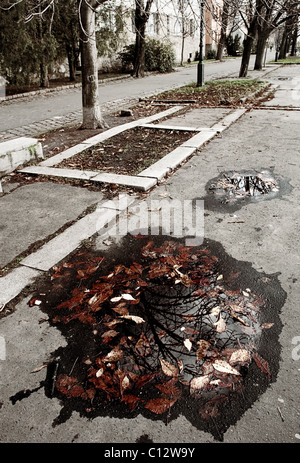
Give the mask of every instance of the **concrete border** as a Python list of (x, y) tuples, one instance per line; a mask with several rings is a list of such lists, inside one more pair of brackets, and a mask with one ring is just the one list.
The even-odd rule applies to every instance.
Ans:
[[(185, 106), (175, 106), (157, 114), (115, 127), (88, 139), (83, 142), (39, 163), (37, 166), (29, 166), (18, 171), (22, 173), (40, 175), (69, 178), (88, 181), (126, 186), (140, 190), (147, 191), (152, 188), (167, 175), (190, 157), (198, 149), (213, 138), (216, 134), (220, 133), (241, 117), (248, 110), (244, 108), (234, 110), (228, 114), (219, 122), (211, 127), (185, 128), (178, 126), (169, 126), (165, 124), (150, 124), (153, 122), (177, 112)], [(174, 150), (152, 165), (135, 176), (115, 174), (98, 171), (84, 171), (76, 169), (70, 169), (55, 167), (54, 166), (65, 160), (70, 158), (86, 149), (110, 138), (118, 134), (136, 127), (145, 127), (153, 129), (176, 130), (186, 130), (200, 133), (193, 136)]]

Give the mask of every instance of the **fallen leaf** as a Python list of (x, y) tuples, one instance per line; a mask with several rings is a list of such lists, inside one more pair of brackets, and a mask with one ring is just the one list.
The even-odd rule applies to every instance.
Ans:
[(96, 376), (98, 378), (104, 373), (104, 369), (102, 368), (98, 370), (97, 369)]
[(231, 365), (236, 363), (249, 362), (250, 360), (250, 356), (249, 352), (245, 349), (237, 349), (235, 352), (234, 351), (230, 357), (229, 362)]
[(160, 359), (160, 361), (163, 373), (168, 376), (174, 377), (178, 375), (178, 371), (177, 367), (173, 365), (167, 361), (163, 359)]
[(124, 295), (123, 293), (121, 297), (126, 300), (136, 300), (131, 294), (125, 293)]
[(177, 398), (169, 399), (163, 398), (153, 399), (148, 402), (145, 406), (145, 408), (156, 414), (162, 414), (166, 412), (177, 402), (178, 398), (176, 397)]
[(124, 315), (120, 317), (126, 319), (131, 320), (138, 324), (144, 323), (145, 321), (142, 317), (130, 315)]
[(135, 350), (139, 356), (145, 357), (151, 353), (151, 349), (150, 344), (146, 336), (142, 333), (140, 337), (135, 346)]
[(259, 368), (262, 371), (267, 374), (270, 379), (270, 377), (271, 375), (268, 362), (264, 359), (258, 354), (257, 353), (253, 353), (252, 356), (256, 364)]
[(103, 359), (103, 362), (115, 362), (119, 360), (123, 357), (123, 353), (122, 350), (117, 347), (116, 347), (110, 351)]
[(222, 332), (226, 331), (226, 325), (225, 321), (221, 315), (220, 314), (219, 320), (215, 323), (213, 324), (216, 326), (216, 330), (218, 333), (222, 333)]
[(184, 342), (184, 346), (188, 349), (186, 350), (191, 351), (192, 347), (192, 344), (190, 340), (189, 339), (185, 339)]
[(190, 393), (193, 394), (196, 390), (200, 390), (203, 389), (209, 384), (210, 380), (210, 375), (202, 375), (204, 376), (194, 377), (190, 382)]
[(196, 352), (197, 359), (200, 360), (206, 355), (206, 353), (210, 346), (210, 343), (207, 341), (203, 340), (199, 340), (197, 343), (199, 346)]
[(240, 373), (227, 362), (223, 360), (216, 360), (213, 364), (214, 369), (222, 373), (238, 375), (240, 375)]
[(275, 323), (263, 323), (261, 326), (262, 329), (267, 329), (271, 328), (274, 324)]
[(34, 298), (30, 300), (29, 305), (30, 307), (37, 306), (38, 306), (43, 302), (37, 298)]
[(142, 399), (139, 398), (135, 396), (130, 394), (127, 394), (122, 397), (122, 401), (126, 403), (130, 409), (130, 410), (134, 410), (138, 404)]
[(101, 337), (102, 337), (104, 342), (108, 342), (112, 339), (117, 335), (120, 334), (117, 331), (113, 330), (109, 330), (104, 333), (103, 333)]
[(111, 299), (111, 302), (118, 302), (123, 298), (120, 296), (116, 297), (115, 297)]
[(180, 390), (176, 385), (177, 381), (179, 381), (175, 377), (171, 379), (162, 384), (159, 384), (155, 386), (158, 389), (165, 395), (170, 397), (171, 398), (179, 397), (181, 395), (181, 391)]

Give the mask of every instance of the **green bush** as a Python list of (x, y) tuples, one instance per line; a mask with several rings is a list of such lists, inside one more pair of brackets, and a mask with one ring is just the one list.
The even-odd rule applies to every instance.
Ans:
[[(174, 51), (170, 42), (162, 42), (156, 39), (151, 39), (147, 38), (145, 42), (145, 71), (157, 71), (163, 73), (170, 72), (174, 69), (176, 61), (175, 60), (175, 55)], [(135, 52), (135, 44), (131, 44), (126, 46), (120, 54), (119, 52), (119, 59), (121, 60), (123, 69), (124, 71), (128, 71), (132, 70), (134, 62)]]
[(215, 60), (216, 58), (217, 53), (216, 52), (215, 50), (211, 49), (212, 50), (208, 50), (206, 55), (206, 59), (209, 60)]

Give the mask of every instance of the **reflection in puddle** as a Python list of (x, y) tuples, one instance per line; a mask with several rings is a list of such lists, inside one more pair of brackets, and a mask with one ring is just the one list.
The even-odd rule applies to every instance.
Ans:
[[(197, 428), (208, 430), (219, 440), (230, 424), (234, 423), (276, 376), (279, 355), (278, 336), (280, 325), (277, 306), (282, 304), (285, 296), (273, 277), (268, 278), (269, 284), (247, 263), (239, 263), (225, 254), (221, 246), (215, 243), (206, 242), (200, 247), (187, 247), (180, 242), (156, 237), (156, 242), (127, 236), (122, 246), (115, 250), (115, 256), (96, 255), (90, 252), (82, 252), (53, 272), (51, 286), (41, 291), (42, 309), (48, 314), (51, 321), (66, 337), (69, 344), (53, 353), (54, 362), (48, 368), (46, 393), (61, 400), (64, 406), (57, 423), (65, 421), (74, 409), (89, 417), (105, 415), (130, 418), (142, 414), (153, 419), (169, 420), (183, 413)], [(110, 266), (114, 256), (115, 264)]]
[(244, 175), (238, 173), (234, 173), (230, 175), (224, 174), (216, 183), (211, 185), (211, 189), (215, 189), (217, 195), (225, 195), (227, 201), (233, 200), (245, 195), (253, 197), (279, 191), (279, 188), (275, 179), (272, 177), (263, 173), (259, 173), (255, 175), (248, 174)]
[(205, 199), (206, 208), (210, 208), (224, 210), (224, 206), (232, 211), (237, 209), (250, 202), (256, 202), (274, 198), (280, 195), (288, 193), (290, 188), (286, 182), (279, 182), (268, 170), (263, 170), (259, 172), (224, 172), (217, 178), (209, 182), (207, 186), (208, 195)]

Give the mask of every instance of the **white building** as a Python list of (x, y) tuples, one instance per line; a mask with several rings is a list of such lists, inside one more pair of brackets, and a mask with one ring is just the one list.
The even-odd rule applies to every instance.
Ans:
[[(175, 53), (176, 59), (178, 63), (194, 60), (196, 55), (199, 51), (200, 39), (201, 4), (202, 0), (154, 0), (150, 12), (150, 16), (146, 26), (146, 35), (152, 38), (156, 38), (162, 41), (168, 40), (172, 45)], [(135, 38), (134, 16), (135, 8), (135, 0), (120, 0), (117, 2), (109, 2), (104, 4), (103, 7), (109, 8), (112, 14), (108, 15), (111, 27), (115, 27), (117, 19), (116, 15), (121, 15), (125, 25), (123, 33), (119, 36), (118, 51), (122, 50), (124, 46), (134, 42)], [(204, 10), (205, 27), (203, 27), (203, 56), (210, 50), (216, 50), (219, 37), (220, 24), (219, 19), (220, 18), (223, 0), (206, 0), (207, 7)], [(106, 58), (100, 58), (100, 66), (105, 64)], [(99, 24), (100, 27), (105, 24)], [(116, 11), (116, 3), (118, 7)]]

